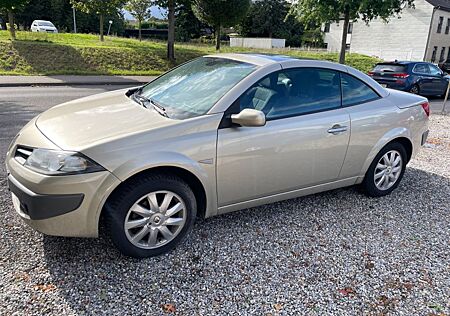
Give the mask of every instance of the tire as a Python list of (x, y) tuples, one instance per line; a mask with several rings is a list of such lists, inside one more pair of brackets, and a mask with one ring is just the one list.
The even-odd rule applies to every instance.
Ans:
[[(402, 144), (394, 142), (387, 145), (377, 154), (370, 166), (361, 185), (364, 193), (371, 197), (379, 197), (388, 195), (397, 188), (403, 177), (407, 163), (407, 152)], [(392, 157), (392, 153), (396, 157), (397, 153), (401, 160), (398, 164), (392, 163), (390, 167), (384, 169), (379, 167), (383, 165), (388, 165), (391, 163), (383, 160), (383, 157)], [(384, 183), (378, 184), (382, 177), (385, 178)], [(380, 178), (380, 173), (385, 170), (382, 176)], [(395, 172), (399, 166), (401, 169)], [(378, 179), (375, 179), (376, 175)]]
[(420, 95), (420, 87), (416, 84), (414, 86), (413, 84), (413, 88), (412, 86), (409, 92), (413, 94)]
[[(124, 184), (106, 205), (106, 232), (118, 250), (124, 255), (137, 258), (146, 258), (160, 255), (168, 252), (181, 243), (191, 230), (195, 221), (197, 208), (195, 196), (191, 189), (184, 181), (177, 177), (169, 175), (154, 174), (142, 176)], [(166, 196), (169, 203), (165, 206)]]

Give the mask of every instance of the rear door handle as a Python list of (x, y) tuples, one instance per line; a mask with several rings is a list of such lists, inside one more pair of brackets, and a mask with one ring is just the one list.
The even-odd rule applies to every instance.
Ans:
[(348, 126), (344, 126), (337, 124), (335, 125), (327, 131), (329, 133), (334, 135), (338, 135), (338, 134), (346, 132), (348, 128), (346, 127)]

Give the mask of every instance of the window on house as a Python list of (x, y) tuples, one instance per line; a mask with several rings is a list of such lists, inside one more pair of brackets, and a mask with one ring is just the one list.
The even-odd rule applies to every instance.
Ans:
[(449, 34), (450, 28), (450, 18), (448, 19), (447, 20), (447, 25), (445, 30), (445, 34)]
[(433, 64), (436, 60), (437, 51), (438, 47), (436, 46), (434, 46), (431, 59), (431, 61)]
[(442, 31), (442, 29), (444, 17), (439, 17), (439, 21), (437, 31), (437, 33), (441, 33)]
[(443, 46), (441, 50), (439, 62), (443, 62), (445, 57), (445, 52), (446, 48), (444, 47)]
[(327, 33), (331, 32), (330, 31), (330, 23), (326, 23), (324, 28), (324, 32)]
[(352, 34), (353, 30), (353, 23), (349, 23), (348, 28), (348, 34)]

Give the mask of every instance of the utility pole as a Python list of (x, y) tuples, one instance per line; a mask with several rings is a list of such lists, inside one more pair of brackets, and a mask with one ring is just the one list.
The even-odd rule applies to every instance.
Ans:
[(107, 35), (108, 37), (110, 33), (111, 26), (113, 23), (113, 21), (111, 20), (109, 20), (109, 25)]
[(74, 29), (74, 33), (77, 33), (76, 16), (76, 14), (75, 7), (73, 7), (73, 19)]

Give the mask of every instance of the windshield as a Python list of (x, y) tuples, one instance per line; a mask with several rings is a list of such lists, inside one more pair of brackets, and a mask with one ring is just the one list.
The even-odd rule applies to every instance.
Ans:
[(162, 106), (170, 118), (183, 119), (202, 115), (208, 112), (220, 98), (240, 81), (254, 71), (255, 65), (223, 58), (201, 57), (185, 64), (165, 74), (143, 87), (141, 95), (156, 102)]
[(40, 26), (44, 26), (53, 27), (55, 26), (50, 22), (47, 22), (45, 21), (43, 22), (38, 22), (39, 27)]

